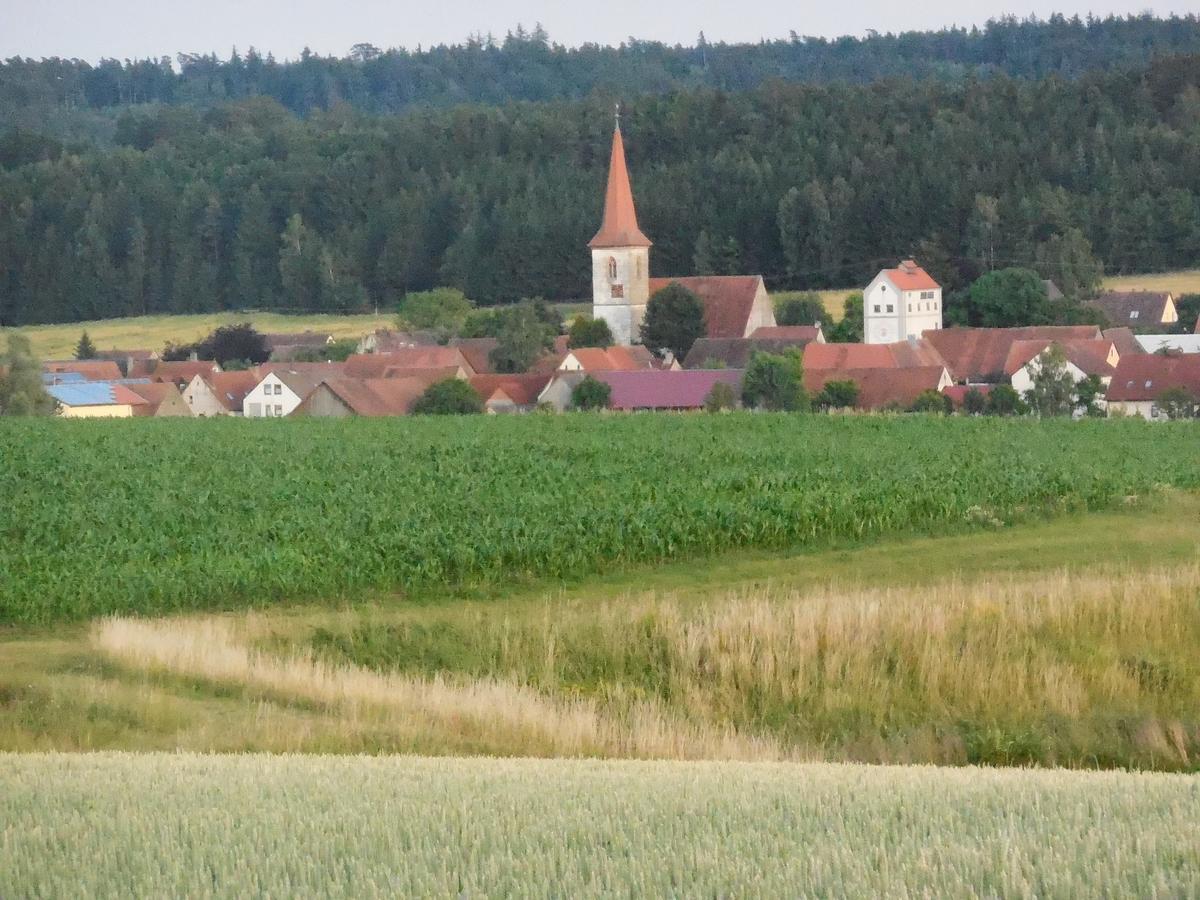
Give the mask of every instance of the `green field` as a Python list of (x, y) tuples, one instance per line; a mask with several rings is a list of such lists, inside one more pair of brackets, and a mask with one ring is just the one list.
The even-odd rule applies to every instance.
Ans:
[(0, 895), (16, 897), (84, 896), (563, 897), (604, 896), (1007, 897), (1185, 897), (1200, 893), (1200, 777), (769, 764), (545, 762), (539, 761), (101, 755), (0, 757)]
[(0, 537), (0, 622), (47, 622), (101, 615), (270, 606), (282, 601), (358, 599), (366, 592), (428, 593), (456, 585), (510, 585), (528, 577), (572, 578), (627, 565), (745, 548), (788, 548), (917, 531), (959, 531), (1064, 510), (1097, 508), (1153, 492), (1155, 486), (1200, 487), (1197, 428), (1188, 422), (1154, 426), (1137, 421), (1042, 422), (901, 417), (812, 417), (745, 413), (717, 417), (592, 416), (265, 422), (244, 420), (30, 421), (0, 427), (0, 494), (6, 501)]

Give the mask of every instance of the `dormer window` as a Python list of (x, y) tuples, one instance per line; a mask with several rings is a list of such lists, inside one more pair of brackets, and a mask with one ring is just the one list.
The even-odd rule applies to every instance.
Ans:
[(614, 257), (610, 257), (608, 261), (608, 276), (610, 280), (614, 280), (617, 276), (617, 263)]

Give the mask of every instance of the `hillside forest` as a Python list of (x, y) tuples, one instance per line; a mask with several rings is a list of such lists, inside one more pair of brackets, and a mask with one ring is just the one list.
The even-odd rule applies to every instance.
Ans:
[[(157, 82), (144, 64), (9, 60), (0, 70), (0, 275), (0, 326), (145, 314), (250, 309), (343, 313), (390, 305), (408, 293), (448, 284), (483, 305), (536, 297), (559, 300), (588, 296), (590, 272), (585, 246), (598, 224), (616, 99), (622, 101), (622, 122), (642, 227), (652, 237), (654, 274), (761, 272), (774, 290), (858, 286), (902, 255), (914, 255), (953, 293), (987, 271), (1022, 265), (1051, 278), (1064, 259), (1094, 254), (1110, 274), (1194, 266), (1200, 253), (1200, 55), (1200, 31), (1196, 19), (1140, 19), (997, 24), (985, 31), (878, 37), (847, 43), (800, 40), (761, 45), (563, 49), (536, 34), (417, 52), (363, 49), (341, 60), (313, 57), (282, 65), (248, 56), (157, 65)], [(928, 67), (903, 63), (923, 53)], [(517, 74), (493, 79), (495, 66)]]

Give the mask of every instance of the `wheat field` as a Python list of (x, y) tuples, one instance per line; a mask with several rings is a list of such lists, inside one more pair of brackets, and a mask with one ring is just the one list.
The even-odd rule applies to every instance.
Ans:
[(395, 897), (1085, 897), (1186, 897), (1200, 893), (1200, 778), (1192, 776), (752, 763), (674, 763), (346, 757), (146, 755), (103, 754), (0, 756), (0, 895), (8, 897), (250, 896)]

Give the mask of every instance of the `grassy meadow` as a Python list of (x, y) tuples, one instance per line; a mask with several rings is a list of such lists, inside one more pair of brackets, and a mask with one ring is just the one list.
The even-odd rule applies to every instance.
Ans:
[(1199, 631), (1200, 498), (1169, 494), (1130, 506), (945, 536), (899, 537), (799, 553), (747, 551), (625, 570), (568, 584), (543, 581), (493, 594), (447, 591), (412, 602), (394, 598), (159, 619), (129, 617), (0, 631), (0, 750), (172, 750), (756, 760), (1123, 767), (1192, 771), (1200, 748), (1200, 675), (1194, 653)]
[(751, 548), (781, 549), (870, 540), (884, 534), (966, 531), (1067, 510), (1097, 509), (1154, 493), (1160, 485), (1200, 488), (1194, 423), (1151, 425), (1138, 421), (1029, 421), (924, 417), (798, 416), (739, 413), (720, 416), (549, 416), (351, 420), (192, 420), (26, 421), (0, 428), (0, 494), (7, 502), (0, 537), (0, 622), (44, 623), (118, 613), (153, 614), (349, 599), (396, 591), (413, 598), (463, 585), (504, 590), (529, 578), (573, 579), (626, 566)]
[(161, 351), (167, 343), (189, 343), (203, 338), (217, 327), (248, 322), (261, 332), (270, 333), (313, 331), (332, 334), (337, 338), (358, 338), (378, 328), (394, 327), (394, 316), (384, 313), (377, 315), (351, 315), (289, 314), (250, 311), (204, 314), (144, 316), (64, 324), (30, 326), (17, 329), (0, 329), (0, 343), (11, 330), (29, 336), (34, 354), (43, 359), (72, 359), (81, 332), (86, 330), (98, 350), (123, 349), (147, 349)]
[(485, 897), (678, 896), (1067, 897), (1092, 895), (1182, 897), (1200, 893), (1200, 778), (1193, 776), (809, 765), (568, 761), (158, 755), (32, 756), (0, 758), (0, 892), (7, 896), (168, 896)]
[(1192, 269), (1161, 273), (1153, 273), (1123, 276), (1112, 276), (1104, 280), (1104, 287), (1109, 290), (1131, 290), (1168, 291), (1175, 295), (1200, 293), (1200, 269)]

